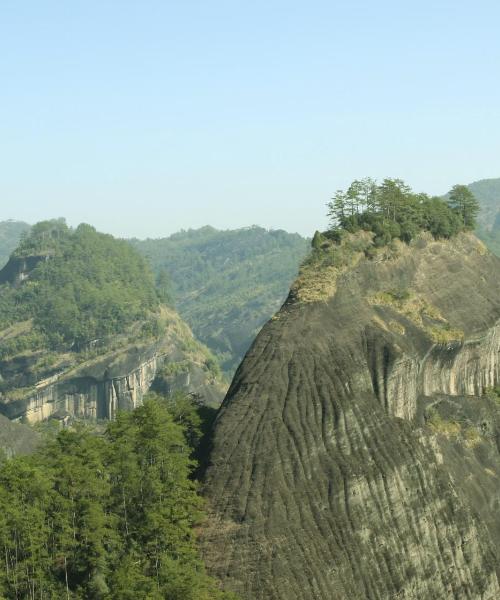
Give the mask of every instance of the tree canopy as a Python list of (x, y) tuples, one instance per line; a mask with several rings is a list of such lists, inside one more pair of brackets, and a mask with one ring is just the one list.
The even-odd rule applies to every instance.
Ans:
[(473, 229), (476, 225), (477, 217), (479, 213), (480, 206), (478, 201), (470, 189), (464, 185), (455, 185), (450, 192), (448, 204), (462, 219), (464, 227), (468, 229)]
[(84, 427), (61, 431), (34, 455), (5, 461), (0, 466), (0, 539), (3, 567), (0, 571), (0, 598), (19, 598), (122, 600), (221, 600), (229, 597), (219, 591), (217, 584), (207, 576), (197, 550), (195, 528), (203, 519), (203, 505), (191, 476), (194, 465), (186, 435), (195, 439), (199, 421), (188, 401), (166, 403), (156, 396), (131, 413), (121, 413), (101, 436)]
[[(108, 334), (121, 332), (136, 320), (143, 319), (159, 306), (160, 299), (156, 290), (153, 275), (145, 260), (126, 242), (98, 232), (91, 225), (81, 224), (75, 229), (69, 228), (63, 220), (39, 222), (22, 239), (12, 257), (20, 259), (32, 256), (42, 257), (20, 287), (4, 284), (0, 289), (0, 323), (2, 327), (17, 321), (33, 319), (35, 329), (47, 342), (50, 347), (58, 348), (62, 345), (75, 349), (97, 338), (102, 338)], [(162, 279), (162, 300), (166, 295), (166, 281)]]
[(473, 229), (476, 225), (476, 219), (479, 209), (478, 201), (466, 186), (455, 185), (450, 193), (448, 201), (421, 193), (415, 193), (403, 180), (386, 178), (379, 184), (369, 178), (353, 181), (346, 191), (338, 190), (328, 205), (328, 214), (331, 220), (331, 229), (334, 233), (343, 230), (352, 232), (362, 229), (374, 232), (375, 245), (383, 246), (395, 237), (409, 243), (422, 229), (428, 231), (436, 237), (450, 237), (463, 230)]

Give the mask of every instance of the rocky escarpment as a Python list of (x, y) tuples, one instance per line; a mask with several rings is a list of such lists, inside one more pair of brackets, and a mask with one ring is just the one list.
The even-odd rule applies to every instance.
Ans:
[(48, 251), (44, 253), (21, 257), (11, 256), (8, 262), (0, 271), (0, 284), (9, 283), (16, 286), (19, 285), (28, 278), (31, 272), (42, 262), (49, 260), (51, 255)]
[(0, 394), (0, 413), (13, 420), (23, 419), (31, 424), (51, 418), (113, 419), (118, 410), (131, 410), (142, 404), (143, 399), (160, 370), (171, 372), (169, 392), (178, 390), (201, 397), (208, 404), (219, 405), (225, 390), (224, 382), (212, 367), (208, 351), (194, 339), (190, 330), (173, 310), (163, 307), (161, 315), (165, 328), (160, 337), (131, 343), (122, 336), (111, 350), (100, 352), (92, 351), (79, 356), (68, 353), (52, 356), (49, 366), (41, 374), (37, 367), (44, 359), (45, 352), (29, 352), (0, 360), (0, 377), (3, 382), (11, 382), (10, 388)]
[(447, 242), (421, 237), (409, 246), (395, 244), (388, 251), (353, 255), (350, 265), (302, 273), (283, 309), (264, 327), (238, 370), (217, 420), (204, 490), (213, 514), (204, 534), (205, 555), (210, 569), (245, 600), (499, 599), (500, 595), (500, 402), (494, 387), (499, 384), (500, 262), (473, 237), (465, 234)]

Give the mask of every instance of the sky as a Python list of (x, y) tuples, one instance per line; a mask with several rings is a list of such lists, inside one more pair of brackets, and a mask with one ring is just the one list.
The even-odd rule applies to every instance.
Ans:
[(222, 229), (257, 225), (309, 235), (327, 225), (325, 205), (336, 189), (346, 187), (355, 177), (401, 177), (417, 191), (444, 194), (453, 184), (500, 176), (500, 3), (491, 1), (314, 1), (128, 1), (0, 0), (0, 220), (12, 218), (30, 222), (64, 216), (72, 226), (84, 221), (117, 236), (157, 237), (208, 224)]

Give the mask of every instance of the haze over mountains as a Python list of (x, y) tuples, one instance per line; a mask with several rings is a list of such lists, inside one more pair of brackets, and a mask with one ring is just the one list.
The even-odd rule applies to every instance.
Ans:
[[(166, 275), (168, 290), (177, 309), (195, 333), (196, 337), (209, 347), (219, 361), (225, 373), (231, 377), (261, 326), (279, 309), (302, 260), (306, 255), (309, 244), (308, 239), (282, 231), (267, 231), (259, 227), (222, 231), (207, 226), (198, 230), (183, 231), (162, 239), (130, 240), (134, 247), (148, 259), (158, 277), (162, 273)], [(469, 185), (481, 204), (478, 235), (493, 251), (500, 255), (500, 179), (486, 179)], [(0, 222), (0, 265), (6, 262), (10, 253), (15, 247), (22, 233), (28, 230), (29, 224), (13, 221)]]
[[(386, 600), (397, 597), (413, 600), (496, 600), (500, 593), (498, 561), (500, 461), (497, 442), (500, 431), (500, 261), (473, 235), (479, 204), (465, 186), (456, 186), (444, 199), (415, 193), (401, 179), (363, 180), (338, 193), (329, 205), (330, 229), (315, 233), (311, 242), (297, 235), (255, 227), (223, 232), (207, 227), (157, 240), (118, 240), (84, 223), (73, 229), (60, 219), (28, 225), (14, 222), (2, 224), (7, 247), (25, 228), (0, 276), (0, 446), (10, 458), (0, 462), (0, 546), (4, 549), (5, 568), (0, 570), (0, 596), (15, 599), (34, 597), (109, 600), (237, 600)], [(489, 222), (499, 207), (490, 181), (479, 232), (495, 242), (498, 226)], [(226, 386), (219, 364), (229, 377), (239, 365), (223, 403)], [(214, 352), (193, 335), (183, 316)], [(205, 503), (196, 491), (202, 481)]]
[(166, 272), (172, 283), (173, 301), (183, 318), (189, 323), (197, 337), (210, 348), (218, 358), (225, 372), (232, 375), (262, 325), (279, 309), (296, 274), (300, 263), (308, 252), (309, 241), (296, 234), (291, 234), (281, 230), (269, 231), (255, 226), (240, 230), (218, 231), (210, 227), (178, 233), (164, 239), (139, 241), (132, 240), (133, 245), (150, 261), (156, 273)]

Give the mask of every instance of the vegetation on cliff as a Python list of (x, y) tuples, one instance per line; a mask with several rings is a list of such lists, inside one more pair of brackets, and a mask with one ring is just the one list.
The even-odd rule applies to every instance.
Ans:
[[(347, 191), (339, 190), (328, 204), (328, 214), (331, 220), (331, 228), (325, 232), (316, 232), (312, 240), (312, 250), (299, 269), (299, 274), (291, 289), (291, 298), (303, 302), (314, 302), (328, 299), (336, 293), (338, 278), (354, 267), (364, 258), (376, 261), (395, 258), (406, 252), (410, 245), (416, 249), (425, 246), (429, 240), (449, 239), (475, 228), (479, 207), (478, 201), (466, 186), (455, 185), (446, 199), (415, 193), (401, 179), (385, 179), (379, 184), (369, 178), (353, 181)], [(425, 306), (420, 304), (418, 297), (410, 301), (398, 299), (400, 312), (414, 314), (414, 320), (421, 326), (425, 321), (425, 329), (436, 342), (461, 339), (463, 333), (456, 330), (443, 320), (428, 315)], [(390, 289), (385, 297), (371, 299), (376, 304), (387, 304), (388, 299), (394, 304), (395, 300)], [(486, 252), (484, 246), (476, 240), (475, 245), (479, 252)]]
[[(11, 405), (10, 417), (23, 415), (24, 400), (53, 384), (89, 376), (100, 382), (113, 365), (121, 364), (119, 375), (126, 375), (154, 354), (168, 354), (168, 365), (182, 365), (182, 376), (170, 377), (171, 389), (185, 389), (205, 395), (207, 402), (216, 403), (222, 398), (224, 386), (216, 360), (207, 348), (195, 340), (189, 328), (172, 308), (164, 304), (168, 291), (162, 278), (155, 287), (154, 275), (143, 257), (126, 242), (97, 232), (94, 228), (83, 224), (72, 230), (62, 220), (38, 223), (21, 241), (7, 265), (0, 274), (0, 361), (0, 400)], [(12, 408), (15, 402), (21, 402), (17, 409)]]
[(260, 328), (276, 311), (284, 300), (301, 261), (307, 252), (308, 241), (297, 234), (291, 234), (284, 231), (269, 231), (259, 227), (251, 227), (237, 230), (219, 231), (211, 227), (206, 227), (196, 230), (184, 231), (163, 239), (131, 240), (134, 247), (150, 260), (157, 277), (168, 272), (176, 307), (194, 331), (195, 335), (215, 353), (226, 373), (232, 374)]
[(353, 181), (346, 191), (338, 190), (328, 207), (332, 223), (332, 233), (339, 233), (343, 230), (353, 233), (361, 229), (374, 232), (374, 242), (376, 246), (384, 246), (396, 237), (408, 243), (421, 231), (428, 231), (436, 238), (451, 237), (461, 231), (474, 229), (479, 211), (479, 203), (467, 186), (459, 185), (454, 186), (450, 193), (447, 201), (437, 197), (431, 197), (426, 194), (416, 193), (400, 179), (385, 179), (379, 184), (369, 178)]
[(195, 463), (190, 456), (200, 437), (200, 419), (196, 409), (185, 396), (167, 402), (156, 396), (131, 413), (121, 413), (101, 436), (84, 427), (61, 431), (33, 455), (5, 461), (0, 466), (0, 539), (4, 565), (0, 573), (0, 597), (19, 598), (149, 600), (214, 600), (230, 597), (219, 592), (217, 584), (206, 575), (196, 547), (196, 528), (203, 520), (203, 505), (191, 476)]

